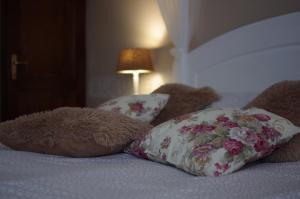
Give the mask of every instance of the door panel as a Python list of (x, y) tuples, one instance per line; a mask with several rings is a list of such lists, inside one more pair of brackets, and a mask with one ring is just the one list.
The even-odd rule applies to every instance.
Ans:
[[(4, 35), (5, 41), (4, 65), (6, 73), (4, 78), (6, 79), (5, 90), (6, 95), (3, 95), (4, 119), (11, 119), (17, 116), (34, 112), (48, 110), (62, 106), (84, 106), (85, 98), (85, 89), (84, 35), (85, 25), (84, 21), (85, 17), (85, 2), (82, 0), (44, 0), (40, 1), (32, 0), (6, 0), (4, 9), (6, 9)], [(19, 61), (27, 62), (24, 64), (18, 64), (16, 68), (16, 79), (12, 78), (11, 58), (12, 54), (16, 54)]]

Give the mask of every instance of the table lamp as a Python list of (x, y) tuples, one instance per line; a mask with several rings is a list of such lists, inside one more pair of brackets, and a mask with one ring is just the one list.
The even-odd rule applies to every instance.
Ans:
[(117, 68), (117, 72), (123, 74), (132, 74), (133, 76), (133, 81), (134, 95), (139, 94), (139, 74), (142, 73), (148, 73), (154, 70), (153, 67), (150, 54), (150, 50), (146, 49), (138, 48), (127, 48), (122, 50), (120, 54)]

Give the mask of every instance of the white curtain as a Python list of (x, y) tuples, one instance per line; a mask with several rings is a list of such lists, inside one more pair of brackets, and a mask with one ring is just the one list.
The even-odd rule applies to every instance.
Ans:
[(162, 16), (169, 34), (170, 38), (174, 45), (174, 47), (171, 51), (171, 53), (174, 57), (173, 70), (173, 82), (183, 83), (187, 83), (189, 81), (187, 63), (186, 57), (188, 52), (189, 45), (191, 37), (191, 33), (190, 6), (190, 0), (157, 0)]

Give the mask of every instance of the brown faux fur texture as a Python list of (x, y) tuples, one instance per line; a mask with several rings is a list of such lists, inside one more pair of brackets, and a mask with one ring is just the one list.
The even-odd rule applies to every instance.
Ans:
[[(244, 107), (247, 108), (254, 107), (261, 108), (274, 113), (288, 119), (295, 125), (300, 127), (300, 80), (298, 81), (283, 81), (275, 84), (268, 88), (247, 105)], [(296, 161), (300, 161), (300, 134), (296, 134), (287, 144), (283, 145), (277, 149), (269, 156), (264, 159), (265, 162), (279, 162)]]
[(151, 124), (155, 126), (171, 119), (178, 116), (203, 109), (209, 105), (213, 102), (220, 99), (219, 95), (211, 88), (209, 87), (197, 88), (193, 88), (189, 86), (181, 84), (165, 84), (152, 92), (155, 93), (169, 94), (170, 96), (168, 102), (164, 108)]
[(50, 111), (31, 114), (26, 116), (22, 116), (17, 119), (0, 123), (0, 142), (15, 150), (19, 150), (58, 155), (76, 157), (86, 157), (106, 155), (120, 152), (136, 138), (148, 132), (152, 127), (151, 125), (135, 120), (117, 113), (89, 108), (77, 108), (63, 107)]

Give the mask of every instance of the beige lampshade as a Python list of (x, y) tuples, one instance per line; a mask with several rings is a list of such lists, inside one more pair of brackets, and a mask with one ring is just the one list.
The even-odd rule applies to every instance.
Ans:
[(120, 54), (118, 63), (117, 70), (120, 73), (131, 73), (134, 71), (136, 71), (140, 73), (145, 73), (150, 72), (154, 70), (153, 67), (150, 54), (150, 50), (146, 49), (136, 48), (127, 48), (122, 50)]

